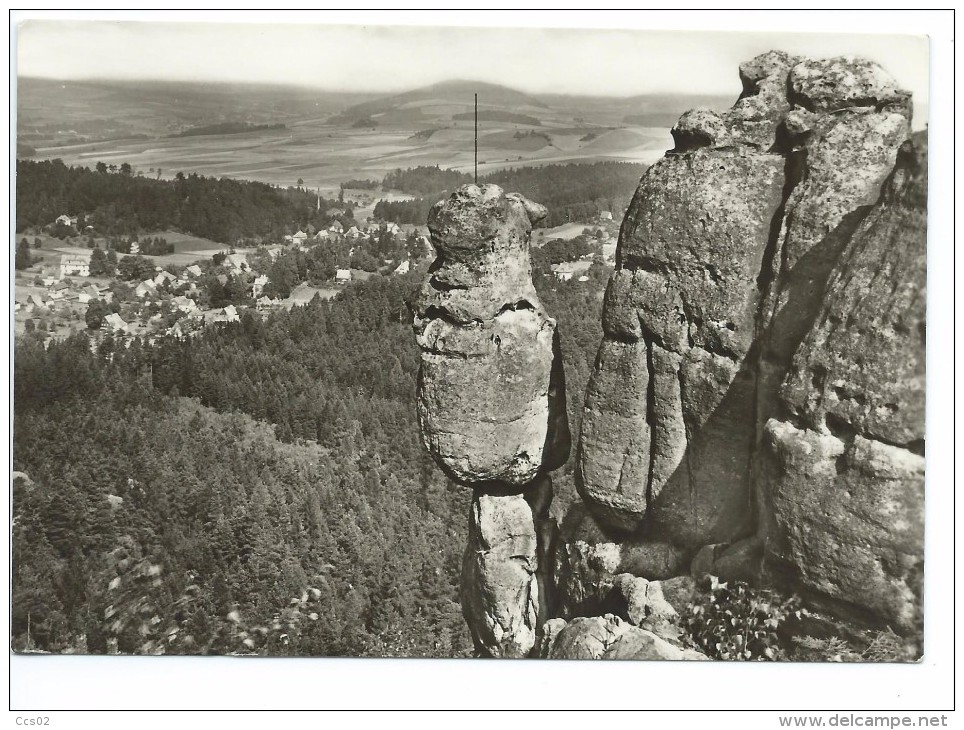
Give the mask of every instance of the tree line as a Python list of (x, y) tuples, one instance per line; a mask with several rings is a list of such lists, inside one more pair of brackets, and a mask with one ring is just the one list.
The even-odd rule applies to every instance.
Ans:
[[(585, 222), (606, 211), (611, 212), (615, 218), (620, 217), (628, 206), (640, 178), (647, 166), (634, 163), (618, 162), (595, 162), (521, 167), (495, 171), (480, 178), (479, 183), (496, 183), (507, 191), (518, 192), (546, 206), (549, 212), (544, 225), (552, 227), (571, 222)], [(474, 181), (470, 174), (434, 166), (421, 166), (388, 173), (383, 180), (383, 189), (396, 189), (418, 197), (409, 201), (380, 201), (375, 207), (375, 216), (400, 223), (423, 224), (432, 205), (462, 185)]]
[[(173, 180), (152, 179), (133, 175), (129, 165), (121, 165), (121, 172), (110, 172), (105, 163), (97, 163), (94, 170), (84, 167), (68, 167), (61, 160), (43, 161), (17, 160), (16, 232), (45, 227), (63, 213), (84, 214), (84, 224), (93, 226), (100, 234), (136, 234), (140, 232), (173, 229), (223, 243), (234, 244), (241, 239), (280, 241), (284, 233), (294, 233), (293, 228), (314, 224), (316, 228), (336, 218), (352, 225), (352, 205), (334, 200), (322, 200), (319, 213), (317, 196), (296, 188), (281, 189), (261, 183), (178, 173)], [(337, 215), (325, 215), (328, 208), (337, 208)]]

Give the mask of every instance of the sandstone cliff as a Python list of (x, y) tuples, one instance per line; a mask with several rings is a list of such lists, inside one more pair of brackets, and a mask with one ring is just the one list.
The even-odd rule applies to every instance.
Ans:
[(744, 92), (729, 111), (687, 111), (673, 130), (675, 147), (645, 173), (624, 219), (603, 310), (603, 337), (586, 395), (574, 477), (583, 503), (573, 506), (558, 531), (548, 513), (550, 471), (564, 464), (570, 447), (556, 324), (543, 310), (530, 280), (528, 231), (545, 212), (541, 206), (492, 186), (465, 186), (431, 212), (429, 225), (439, 256), (415, 303), (415, 332), (423, 355), (417, 408), (425, 445), (451, 479), (475, 489), (463, 575), (463, 606), (480, 655), (587, 658), (697, 658), (679, 647), (673, 619), (694, 590), (690, 573), (781, 585), (837, 612), (912, 634), (921, 627), (923, 543), (926, 134), (910, 137), (910, 99), (878, 65), (855, 57), (810, 61), (771, 51), (740, 66)]
[[(688, 111), (673, 130), (676, 147), (644, 174), (620, 232), (617, 269), (611, 278), (603, 315), (605, 336), (589, 386), (578, 453), (577, 486), (599, 527), (624, 546), (655, 553), (680, 552), (696, 569), (752, 580), (773, 580), (811, 589), (908, 631), (919, 622), (922, 551), (926, 142), (921, 134), (909, 143), (910, 99), (881, 68), (864, 59), (803, 60), (772, 51), (741, 66), (744, 94), (728, 112)], [(572, 555), (582, 542), (563, 538), (559, 550)], [(649, 566), (639, 575), (665, 577)], [(563, 555), (572, 573), (579, 563)]]

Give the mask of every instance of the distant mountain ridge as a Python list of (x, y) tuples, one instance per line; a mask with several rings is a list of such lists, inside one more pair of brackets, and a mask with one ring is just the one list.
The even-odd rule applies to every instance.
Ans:
[(338, 115), (335, 121), (352, 121), (401, 110), (418, 103), (452, 105), (471, 108), (474, 104), (475, 94), (479, 94), (480, 106), (490, 108), (494, 107), (514, 110), (524, 107), (534, 110), (548, 108), (546, 104), (534, 96), (505, 86), (490, 83), (462, 80), (450, 80), (383, 97), (351, 106)]

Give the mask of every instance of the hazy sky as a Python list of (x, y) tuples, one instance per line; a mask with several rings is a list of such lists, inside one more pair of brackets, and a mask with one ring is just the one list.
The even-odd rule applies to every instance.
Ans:
[(742, 61), (774, 47), (814, 58), (856, 53), (877, 60), (920, 102), (927, 98), (928, 44), (924, 36), (821, 34), (669, 32), (607, 30), (452, 28), (251, 23), (126, 22), (29, 20), (18, 26), (17, 49), (18, 75), (66, 79), (89, 78), (208, 80), (281, 83), (360, 91), (396, 91), (453, 78), (498, 82), (524, 91), (624, 96), (659, 91), (735, 94), (741, 89), (736, 67)]

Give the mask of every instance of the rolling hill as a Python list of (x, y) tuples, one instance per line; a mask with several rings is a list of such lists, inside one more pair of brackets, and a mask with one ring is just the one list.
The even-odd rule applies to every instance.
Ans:
[(517, 113), (521, 111), (536, 111), (549, 108), (545, 103), (534, 97), (511, 88), (495, 84), (462, 80), (452, 80), (353, 105), (346, 109), (332, 121), (338, 123), (349, 123), (358, 119), (371, 118), (377, 121), (407, 121), (416, 115), (426, 121), (436, 118), (452, 119), (473, 109), (475, 93), (479, 95), (480, 113), (487, 112)]
[[(616, 98), (528, 93), (498, 84), (461, 80), (447, 81), (398, 93), (365, 94), (281, 85), (98, 80), (65, 81), (22, 77), (17, 83), (18, 156), (36, 159), (62, 158), (66, 164), (93, 167), (98, 160), (110, 165), (131, 164), (135, 173), (168, 178), (179, 172), (261, 181), (284, 186), (300, 185), (335, 192), (342, 181), (360, 178), (379, 179), (393, 169), (435, 164), (470, 171), (474, 166), (474, 94), (479, 96), (479, 174), (515, 166), (606, 160), (652, 163), (672, 144), (669, 129), (682, 111), (695, 106), (727, 107), (734, 98), (661, 95)], [(214, 133), (184, 137), (198, 127)]]

